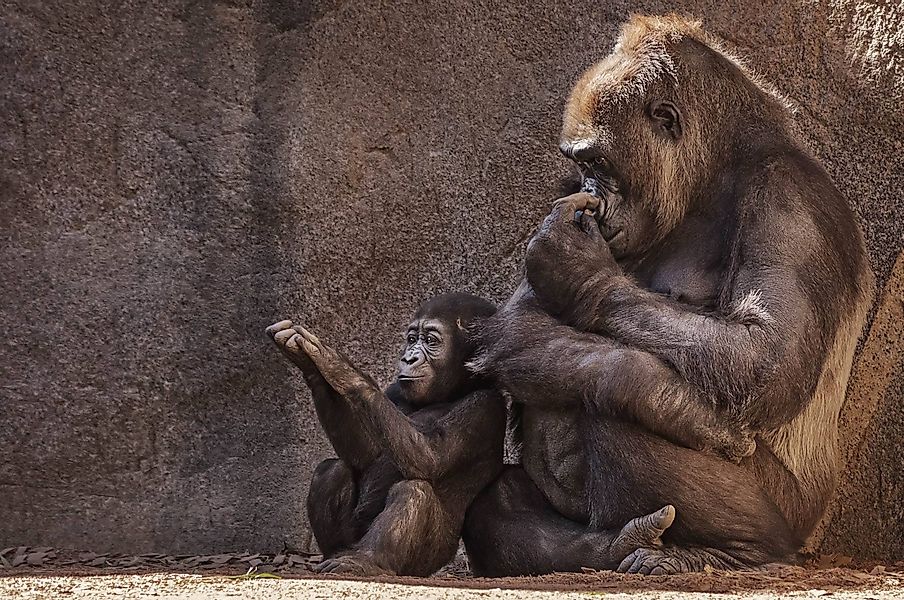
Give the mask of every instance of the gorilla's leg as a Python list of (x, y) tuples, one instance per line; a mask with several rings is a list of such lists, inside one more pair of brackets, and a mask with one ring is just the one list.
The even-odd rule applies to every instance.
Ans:
[(316, 467), (309, 489), (307, 500), (307, 508), (309, 520), (314, 536), (323, 554), (328, 557), (353, 545), (360, 537), (356, 530), (354, 514), (357, 500), (357, 487), (351, 470), (341, 459), (328, 459), (323, 461)]
[(641, 514), (654, 509), (666, 499), (676, 507), (678, 517), (664, 537), (665, 547), (661, 549), (640, 549), (620, 565), (620, 569), (632, 572), (661, 573), (696, 571), (708, 566), (719, 569), (751, 568), (773, 562), (794, 560), (800, 542), (777, 507), (749, 470), (706, 453), (679, 447), (634, 425), (588, 415), (582, 433), (588, 458), (588, 479), (592, 527), (611, 527), (633, 514)]
[(459, 523), (444, 509), (432, 486), (424, 480), (407, 480), (396, 483), (391, 489), (385, 507), (362, 538), (351, 551), (324, 561), (315, 569), (319, 572), (364, 575), (393, 574), (427, 576), (439, 569), (453, 558), (458, 547)]
[(583, 567), (598, 569), (614, 569), (628, 554), (639, 548), (654, 548), (660, 545), (659, 538), (674, 520), (675, 512), (671, 505), (641, 517), (629, 520), (623, 528), (610, 531), (589, 530), (586, 525), (567, 519), (556, 512), (522, 468), (510, 466), (494, 483), (482, 492), (468, 510), (462, 535), (475, 575), (492, 577), (550, 573), (554, 571), (578, 571)]

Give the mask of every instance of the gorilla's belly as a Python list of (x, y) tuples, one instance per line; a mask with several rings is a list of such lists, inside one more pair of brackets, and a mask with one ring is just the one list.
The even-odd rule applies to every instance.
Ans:
[(524, 443), (522, 453), (522, 464), (528, 474), (554, 507), (563, 515), (576, 521), (587, 522), (589, 517), (586, 495), (586, 480), (587, 464), (579, 434), (578, 411), (551, 410), (525, 406), (523, 420)]

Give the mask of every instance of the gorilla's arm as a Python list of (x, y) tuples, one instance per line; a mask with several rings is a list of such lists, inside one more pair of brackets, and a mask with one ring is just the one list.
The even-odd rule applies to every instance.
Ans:
[(300, 346), (301, 337), (291, 321), (285, 320), (272, 325), (265, 330), (286, 357), (301, 370), (305, 381), (311, 392), (316, 413), (326, 435), (339, 458), (353, 469), (360, 472), (370, 466), (379, 455), (380, 450), (375, 438), (365, 427), (361, 419), (355, 413), (348, 400), (331, 387), (308, 356), (304, 352)]
[[(644, 288), (621, 273), (593, 221), (585, 216), (576, 223), (574, 211), (583, 209), (584, 194), (560, 200), (529, 247), (526, 261), (528, 281), (543, 290), (542, 299), (567, 323), (583, 331), (602, 334), (657, 357), (726, 410), (761, 428), (786, 422), (800, 411), (803, 399), (811, 397), (828, 340), (801, 283), (800, 255), (807, 256), (807, 250), (797, 246), (784, 248), (765, 242), (772, 237), (768, 229), (782, 229), (764, 219), (742, 228), (734, 250), (745, 258), (730, 276), (730, 288), (723, 311), (705, 315)], [(751, 402), (751, 398), (766, 398), (770, 401)]]
[(745, 401), (766, 392), (781, 398), (807, 398), (815, 381), (815, 372), (807, 366), (806, 357), (812, 360), (811, 366), (818, 365), (818, 354), (801, 341), (816, 328), (806, 304), (785, 281), (775, 281), (773, 277), (742, 274), (750, 282), (737, 288), (727, 311), (709, 315), (700, 314), (645, 289), (626, 277), (614, 277), (588, 289), (580, 304), (584, 307), (571, 324), (582, 330), (609, 334), (622, 342), (650, 353), (669, 364), (688, 381), (712, 394), (722, 405), (738, 410), (762, 425), (774, 425), (793, 417), (800, 407), (792, 403), (782, 406), (770, 403), (761, 414), (752, 414)]
[[(390, 400), (371, 378), (357, 370), (345, 357), (323, 343), (310, 332), (300, 329), (303, 340), (303, 349), (332, 388), (342, 395), (351, 405), (370, 434), (395, 463), (404, 478), (434, 481), (450, 471), (467, 464), (474, 458), (485, 453), (487, 443), (497, 438), (495, 432), (503, 430), (505, 422), (504, 404), (495, 392), (484, 390), (475, 391), (454, 403), (454, 407), (428, 430), (423, 431)], [(392, 386), (386, 391), (392, 393)]]
[(509, 302), (484, 323), (480, 335), (486, 351), (472, 366), (492, 377), (520, 403), (546, 406), (558, 404), (564, 406), (583, 405), (586, 409), (633, 421), (677, 444), (699, 450), (712, 450), (736, 462), (754, 451), (755, 445), (747, 428), (718, 405), (717, 400), (689, 382), (655, 355), (636, 348), (631, 348), (603, 336), (578, 331), (547, 314), (537, 302), (527, 282), (521, 284)]

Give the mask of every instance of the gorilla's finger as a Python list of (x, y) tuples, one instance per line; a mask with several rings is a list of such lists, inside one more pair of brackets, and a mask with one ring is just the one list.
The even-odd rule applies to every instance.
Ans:
[(277, 332), (273, 337), (275, 342), (280, 345), (285, 345), (287, 341), (293, 337), (297, 333), (292, 329), (284, 329)]
[(311, 344), (311, 345), (319, 348), (322, 344), (318, 337), (312, 333), (301, 326), (297, 326), (294, 328), (304, 339), (304, 340)]
[(286, 349), (295, 352), (299, 351), (301, 347), (301, 343), (302, 339), (300, 335), (293, 332), (294, 334), (285, 344)]
[(644, 564), (646, 559), (645, 558), (645, 554), (639, 552), (637, 557), (635, 560), (627, 570), (626, 572), (630, 574), (637, 574)]
[(595, 241), (605, 242), (596, 219), (585, 210), (581, 216), (581, 221), (580, 221), (582, 230)]
[(328, 559), (323, 561), (322, 561), (314, 567), (314, 572), (321, 573), (328, 572), (331, 567), (335, 565), (335, 559)]
[(600, 203), (600, 199), (588, 193), (580, 192), (556, 201), (550, 215), (556, 215), (556, 220), (563, 222), (570, 222), (574, 221), (574, 216), (578, 211), (591, 210), (598, 208)]
[(662, 575), (667, 575), (669, 574), (666, 570), (662, 565), (657, 565), (651, 569), (649, 575), (657, 576)]
[(288, 329), (292, 327), (292, 320), (283, 320), (268, 326), (265, 330), (265, 332), (272, 337), (278, 332), (282, 330)]
[(618, 567), (617, 566), (616, 572), (621, 573), (626, 573), (637, 560), (639, 560), (640, 550), (638, 549), (629, 554), (625, 559), (624, 558)]

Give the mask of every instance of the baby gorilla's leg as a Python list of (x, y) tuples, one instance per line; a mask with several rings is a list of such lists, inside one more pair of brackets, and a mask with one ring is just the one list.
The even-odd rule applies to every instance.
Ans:
[(395, 484), (390, 491), (385, 508), (375, 520), (365, 535), (352, 551), (323, 562), (315, 569), (319, 572), (364, 575), (393, 574), (423, 576), (428, 576), (446, 564), (453, 558), (458, 547), (459, 529), (460, 525), (446, 512), (430, 484), (420, 480), (407, 480)]
[(307, 500), (308, 515), (313, 534), (323, 554), (328, 557), (351, 547), (361, 536), (356, 531), (354, 514), (357, 495), (355, 479), (351, 469), (340, 459), (328, 459), (323, 461), (316, 467), (309, 489)]

